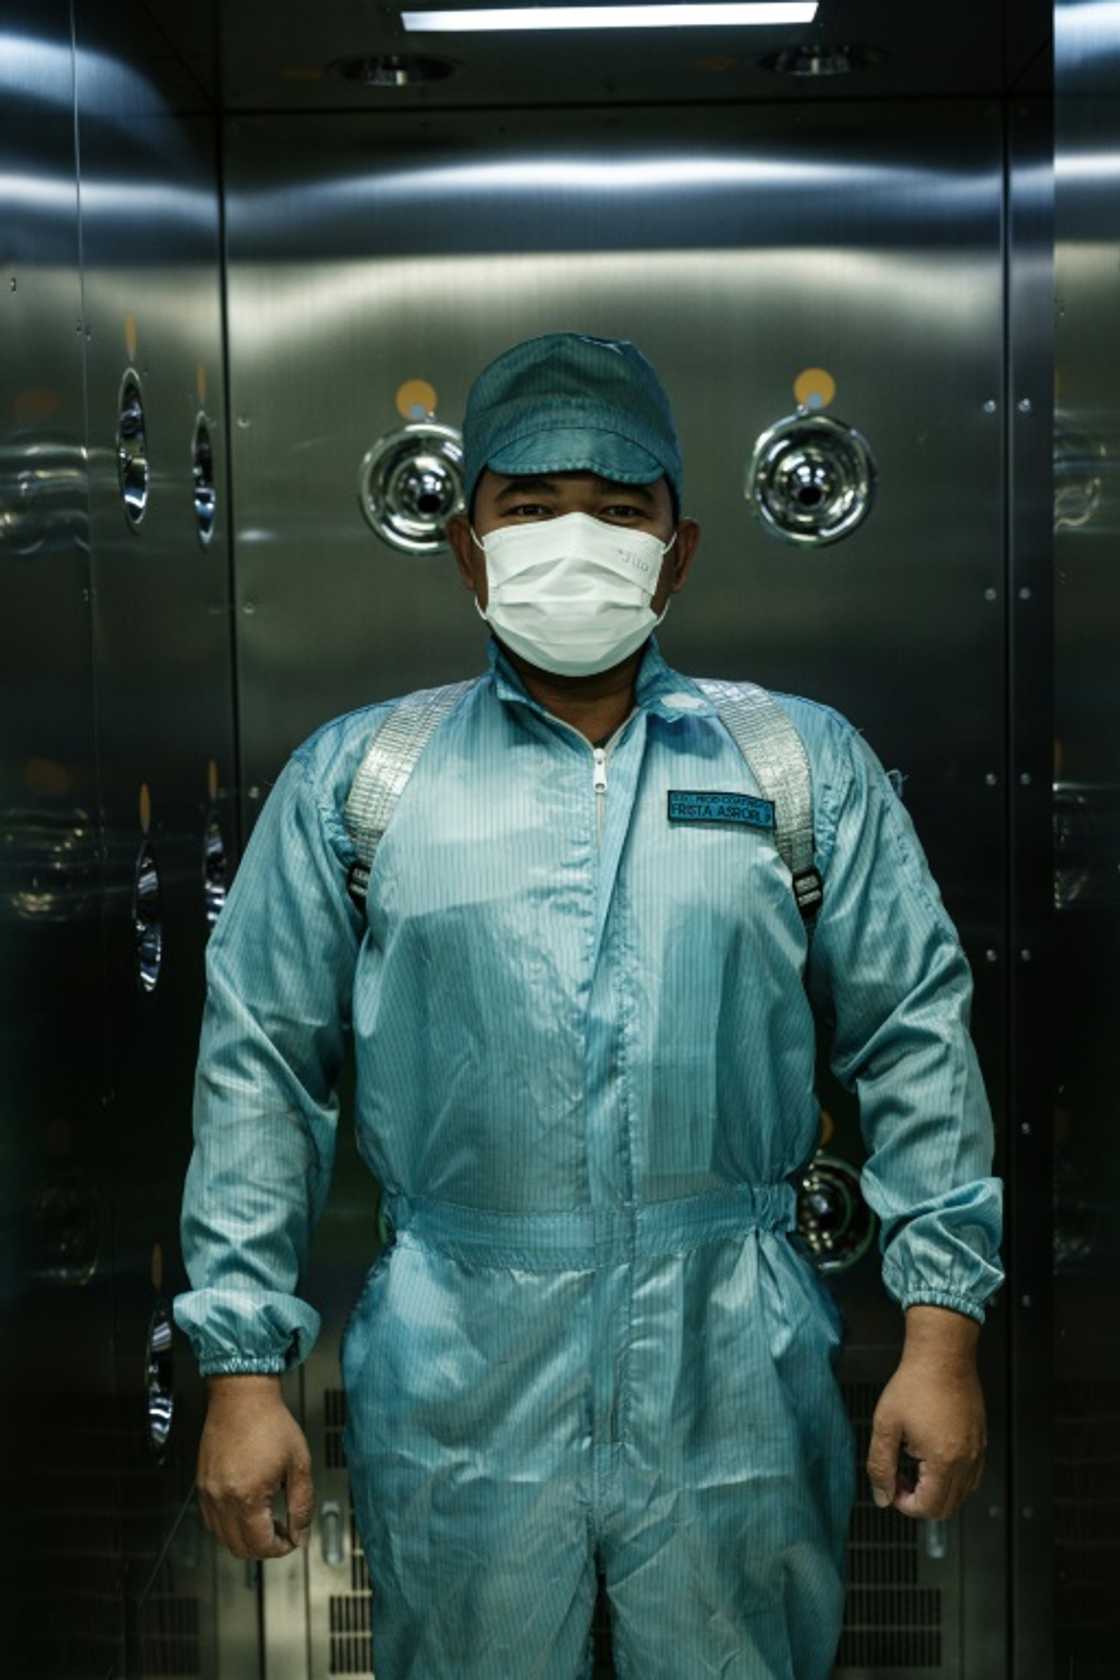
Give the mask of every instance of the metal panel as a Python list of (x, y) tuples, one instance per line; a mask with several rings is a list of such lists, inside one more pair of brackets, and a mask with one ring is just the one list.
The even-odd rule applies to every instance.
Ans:
[[(308, 1611), (308, 1575), (314, 1565), (308, 1552), (299, 1547), (287, 1556), (261, 1563), (262, 1625), (266, 1633), (261, 1647), (262, 1673), (270, 1680), (311, 1680), (311, 1623)], [(280, 1388), (284, 1401), (309, 1438), (317, 1508), (323, 1499), (323, 1491), (314, 1443), (314, 1430), (309, 1430), (307, 1418), (306, 1364), (284, 1374)], [(318, 1524), (311, 1537), (311, 1546), (320, 1544)], [(286, 1499), (279, 1508), (286, 1512)]]
[(89, 627), (89, 564), (83, 430), (81, 304), (69, 0), (36, 0), (6, 7), (0, 47), (0, 551), (2, 662), (6, 687), (3, 734), (3, 887), (0, 893), (4, 1103), (0, 1148), (0, 1323), (4, 1345), (5, 1447), (0, 1457), (5, 1538), (1, 1570), (6, 1671), (21, 1675), (108, 1672), (123, 1649), (113, 1435), (111, 1166), (102, 1147), (99, 911), (100, 866)]
[[(106, 1085), (100, 1122), (102, 1153), (114, 1173), (116, 1407), (113, 1422), (120, 1472), (127, 1675), (218, 1674), (219, 1630), (214, 1544), (190, 1509), (205, 1391), (185, 1339), (172, 1333), (153, 1367), (151, 1339), (157, 1316), (188, 1283), (179, 1256), (179, 1207), (191, 1140), (191, 1096), (203, 992), (203, 953), (207, 932), (204, 851), (212, 824), (219, 824), (232, 863), (234, 832), (232, 709), (216, 116), (136, 1), (112, 9), (79, 3), (76, 15), (76, 88), (87, 365), (88, 457), (96, 704), (105, 844), (104, 987)], [(143, 406), (148, 501), (137, 524), (126, 518), (119, 476), (119, 423), (125, 374), (135, 379)], [(208, 423), (218, 515), (207, 544), (197, 526), (192, 443), (200, 413)], [(166, 1445), (151, 1437), (153, 1375), (172, 1409)], [(138, 921), (144, 923), (146, 984), (138, 960)], [(256, 1580), (245, 1590), (255, 1615)]]
[[(839, 706), (906, 778), (906, 797), (977, 975), (974, 1027), (1002, 1138), (1006, 1009), (1004, 138), (1000, 105), (938, 102), (804, 105), (775, 120), (765, 108), (674, 109), (669, 140), (662, 108), (513, 111), (406, 118), (230, 119), (227, 174), (240, 710), (247, 823), (291, 748), (327, 718), (380, 697), (470, 674), (482, 665), (484, 634), (448, 554), (404, 556), (371, 532), (358, 505), (358, 465), (374, 440), (403, 423), (396, 393), (413, 377), (435, 386), (437, 419), (459, 426), (469, 383), (485, 362), (518, 337), (562, 327), (633, 338), (658, 366), (674, 402), (686, 458), (684, 510), (705, 526), (696, 564), (660, 635), (670, 661), (693, 673), (750, 678)], [(974, 1638), (987, 1677), (1003, 1673), (1003, 1632), (963, 1590), (966, 1559), (982, 1558), (988, 1603), (1002, 1595), (1005, 1487), (1003, 1314), (996, 1305), (980, 1343), (991, 1442), (985, 1485), (950, 1528), (946, 1557), (931, 1556), (917, 1526), (873, 1510), (865, 1480), (853, 1522), (853, 1582), (840, 1673), (964, 1675)], [(880, 487), (874, 514), (847, 540), (814, 553), (775, 540), (748, 514), (742, 484), (755, 439), (794, 407), (798, 373), (820, 367), (837, 382), (830, 413), (859, 427), (875, 455)], [(370, 1181), (361, 1165), (344, 1156), (304, 1288), (324, 1314), (323, 1344), (304, 1370), (307, 1418), (327, 1431), (342, 1317), (374, 1250)], [(850, 1327), (846, 1381), (857, 1413), (892, 1373), (903, 1327), (870, 1255), (835, 1285)], [(840, 1153), (862, 1160), (855, 1105), (834, 1087), (825, 1089)], [(326, 1608), (313, 1598), (313, 1673), (325, 1672)]]
[(1053, 1607), (1048, 1588), (1052, 1570), (1050, 1418), (1050, 1288), (1052, 1163), (1049, 1142), (1054, 1085), (1052, 922), (1053, 883), (1050, 826), (1050, 789), (1053, 748), (1052, 651), (1053, 108), (1050, 99), (1027, 102), (1018, 98), (1009, 105), (1008, 273), (1009, 559), (1007, 600), (1010, 664), (1009, 860), (1011, 877), (1006, 975), (1009, 991), (1009, 1100), (1006, 1257), (1011, 1281), (1006, 1300), (1012, 1384), (1008, 1532), (1015, 1574), (1007, 1636), (1015, 1675), (1046, 1680), (1054, 1673)]
[[(1120, 1316), (1117, 1311), (1119, 1155), (1113, 1119), (1120, 1080), (1120, 1041), (1116, 1032), (1120, 928), (1120, 741), (1117, 726), (1117, 652), (1120, 593), (1116, 565), (1116, 537), (1120, 512), (1120, 415), (1114, 373), (1120, 354), (1116, 301), (1120, 238), (1117, 184), (1120, 150), (1120, 17), (1114, 4), (1060, 1), (1055, 12), (1055, 261), (1057, 288), (1055, 407), (1054, 925), (1048, 1026), (1055, 1045), (1053, 1136), (1053, 1278), (1055, 1390), (1053, 1420), (1055, 1672), (1074, 1680), (1101, 1680), (1115, 1672), (1120, 1620), (1115, 1583), (1120, 1565), (1120, 1496), (1116, 1444), (1120, 1420)], [(1024, 1556), (1020, 1603), (1026, 1603), (1050, 1554), (1035, 1547)]]
[[(1054, 8), (1047, 0), (1003, 0), (1005, 43), (1004, 92), (1008, 95), (1041, 95), (1046, 102), (1051, 101), (1053, 88), (1053, 58)], [(1052, 120), (1048, 132), (1052, 136)]]

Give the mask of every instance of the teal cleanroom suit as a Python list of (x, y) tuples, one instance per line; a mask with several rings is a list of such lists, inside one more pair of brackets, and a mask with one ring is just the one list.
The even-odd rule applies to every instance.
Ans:
[(331, 1182), (340, 1062), (354, 1036), (358, 1147), (380, 1185), (392, 1239), (371, 1266), (342, 1336), (346, 1459), (373, 1586), (372, 1639), (376, 1680), (582, 1680), (591, 1673), (590, 1626), (599, 1572), (605, 1578), (619, 1680), (827, 1680), (843, 1621), (845, 1540), (860, 1466), (835, 1370), (843, 1326), (832, 1296), (795, 1240), (795, 1180), (819, 1142), (812, 1001), (834, 1021), (833, 1068), (861, 1102), (864, 1196), (880, 1218), (883, 1284), (902, 1308), (925, 1301), (982, 1319), (1000, 1283), (1001, 1180), (992, 1176), (992, 1123), (969, 1030), (971, 972), (903, 805), (861, 735), (832, 708), (779, 694), (810, 755), (823, 906), (810, 944), (772, 833), (741, 823), (669, 822), (668, 790), (759, 792), (738, 749), (696, 684), (668, 666), (652, 637), (637, 673), (635, 707), (597, 763), (591, 743), (532, 699), (493, 639), (488, 673), (438, 728), (406, 788), (373, 863), (366, 928), (345, 887), (354, 852), (342, 819), (349, 787), (383, 705), (334, 718), (295, 749), (269, 793), (212, 936), (181, 1234), (191, 1288), (173, 1303), (203, 1373), (286, 1370), (310, 1354), (321, 1319), (295, 1292)]

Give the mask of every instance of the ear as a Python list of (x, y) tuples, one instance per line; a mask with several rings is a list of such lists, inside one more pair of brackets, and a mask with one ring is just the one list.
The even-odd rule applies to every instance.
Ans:
[(463, 585), (474, 593), (477, 582), (475, 556), (482, 557), (471, 536), (468, 519), (465, 514), (458, 513), (449, 517), (444, 526), (446, 539), (453, 552)]
[(677, 545), (674, 557), (673, 576), (673, 593), (682, 587), (687, 577), (699, 541), (701, 528), (696, 519), (682, 518), (678, 526)]

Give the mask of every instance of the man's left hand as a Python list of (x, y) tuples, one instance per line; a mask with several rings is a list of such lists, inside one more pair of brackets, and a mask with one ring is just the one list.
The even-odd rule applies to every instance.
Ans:
[[(974, 1358), (948, 1359), (936, 1348), (907, 1348), (895, 1373), (881, 1395), (873, 1417), (872, 1438), (866, 1466), (877, 1504), (889, 1505), (914, 1519), (949, 1519), (978, 1485), (983, 1473), (987, 1442), (984, 1400)], [(918, 1481), (910, 1491), (899, 1475), (900, 1446), (919, 1462)]]

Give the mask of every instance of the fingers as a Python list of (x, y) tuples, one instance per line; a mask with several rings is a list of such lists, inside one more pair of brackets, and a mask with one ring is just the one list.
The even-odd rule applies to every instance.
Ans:
[(955, 1516), (961, 1506), (976, 1490), (983, 1476), (985, 1461), (982, 1454), (978, 1462), (967, 1461), (952, 1465), (936, 1466), (927, 1460), (920, 1460), (918, 1482), (912, 1490), (899, 1492), (894, 1501), (895, 1508), (902, 1514), (916, 1519), (947, 1520)]
[(222, 1500), (206, 1499), (200, 1494), (200, 1506), (206, 1526), (216, 1539), (238, 1559), (263, 1559), (287, 1556), (294, 1550), (294, 1544), (276, 1526), (270, 1499), (266, 1496), (242, 1498), (227, 1495)]
[[(314, 1494), (311, 1477), (311, 1458), (306, 1439), (284, 1404), (271, 1398), (263, 1401), (249, 1391), (211, 1400), (201, 1441), (196, 1482), (200, 1512), (207, 1529), (234, 1557), (245, 1560), (285, 1557), (309, 1537)], [(280, 1489), (287, 1494), (287, 1511), (278, 1517), (271, 1505)]]
[(872, 1494), (876, 1505), (885, 1508), (895, 1500), (899, 1453), (903, 1431), (901, 1419), (892, 1419), (889, 1414), (877, 1411), (873, 1419), (871, 1441), (865, 1467), (872, 1487)]
[(289, 1517), (288, 1527), (293, 1541), (297, 1544), (308, 1544), (314, 1506), (314, 1492), (309, 1460), (294, 1459), (289, 1466), (286, 1485), (286, 1493)]
[(217, 1541), (239, 1559), (266, 1559), (288, 1556), (297, 1546), (309, 1544), (314, 1495), (312, 1479), (308, 1469), (288, 1473), (288, 1523), (276, 1519), (269, 1494), (246, 1496), (227, 1494), (218, 1499), (198, 1489), (199, 1509), (204, 1525)]
[(927, 1460), (920, 1460), (917, 1483), (912, 1490), (900, 1491), (895, 1503), (901, 1513), (912, 1518), (939, 1519), (951, 1515), (950, 1506), (953, 1483), (953, 1476), (949, 1470), (935, 1467)]
[(294, 1548), (293, 1540), (278, 1532), (270, 1499), (238, 1510), (235, 1514), (235, 1538), (241, 1548), (234, 1555), (260, 1559), (287, 1556)]

